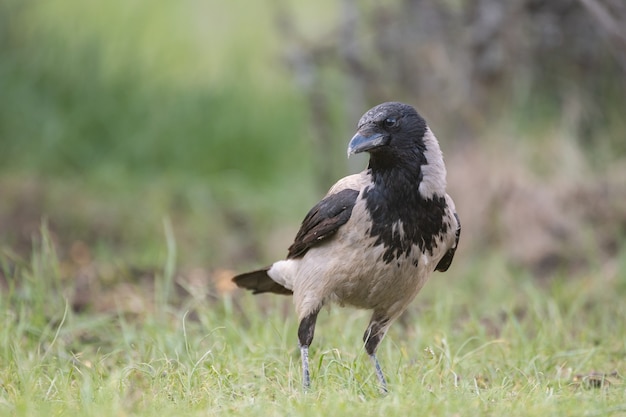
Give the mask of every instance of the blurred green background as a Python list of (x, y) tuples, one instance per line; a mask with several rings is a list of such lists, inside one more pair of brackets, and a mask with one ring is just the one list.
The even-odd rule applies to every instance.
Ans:
[[(43, 224), (48, 229), (62, 263), (62, 273), (70, 286), (102, 289), (121, 281), (139, 281), (163, 267), (175, 241), (177, 278), (181, 282), (197, 279), (220, 293), (230, 274), (283, 256), (303, 216), (337, 178), (364, 168), (366, 160), (345, 161), (345, 147), (361, 114), (378, 102), (396, 100), (415, 104), (438, 136), (447, 159), (450, 189), (465, 227), (458, 259), (461, 267), (494, 255), (540, 279), (563, 273), (577, 273), (614, 262), (622, 251), (626, 227), (626, 53), (625, 8), (620, 1), (383, 1), (325, 1), (306, 4), (297, 1), (229, 2), (189, 0), (175, 2), (47, 0), (1, 0), (0, 5), (0, 249), (3, 255), (3, 279), (29, 257)], [(100, 308), (87, 296), (73, 300), (75, 308)]]

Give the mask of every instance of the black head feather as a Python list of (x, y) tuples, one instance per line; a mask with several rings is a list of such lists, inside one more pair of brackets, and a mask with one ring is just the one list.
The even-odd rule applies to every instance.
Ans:
[(348, 153), (370, 152), (370, 167), (377, 166), (383, 167), (387, 165), (393, 166), (404, 160), (408, 163), (420, 165), (424, 164), (423, 153), (425, 149), (423, 138), (427, 128), (426, 122), (412, 106), (397, 102), (387, 102), (374, 107), (365, 113), (359, 121), (357, 133), (350, 142)]

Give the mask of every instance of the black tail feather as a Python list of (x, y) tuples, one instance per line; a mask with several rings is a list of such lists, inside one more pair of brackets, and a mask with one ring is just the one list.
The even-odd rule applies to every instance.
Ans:
[(245, 273), (236, 276), (231, 280), (239, 287), (254, 291), (253, 294), (257, 294), (269, 292), (278, 294), (291, 295), (292, 291), (286, 288), (272, 280), (267, 273), (270, 268), (266, 268)]

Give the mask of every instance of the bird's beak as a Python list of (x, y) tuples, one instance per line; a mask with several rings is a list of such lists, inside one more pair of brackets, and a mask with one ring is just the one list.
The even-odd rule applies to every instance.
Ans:
[(355, 154), (371, 150), (388, 144), (390, 137), (386, 134), (377, 132), (373, 132), (361, 133), (359, 130), (353, 137), (350, 142), (347, 150), (348, 158), (353, 154)]

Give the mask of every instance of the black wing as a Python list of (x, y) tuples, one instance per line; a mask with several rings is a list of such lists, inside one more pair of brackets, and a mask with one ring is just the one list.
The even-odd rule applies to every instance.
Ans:
[(435, 270), (442, 272), (447, 271), (453, 260), (460, 236), (461, 228), (460, 219), (455, 211), (454, 215), (457, 221), (456, 238), (455, 243), (444, 255), (436, 266)]
[(306, 216), (296, 236), (293, 244), (289, 247), (287, 258), (289, 259), (301, 257), (312, 247), (331, 236), (343, 225), (347, 222), (350, 217), (358, 195), (359, 191), (351, 189), (346, 189), (326, 197), (313, 207)]

